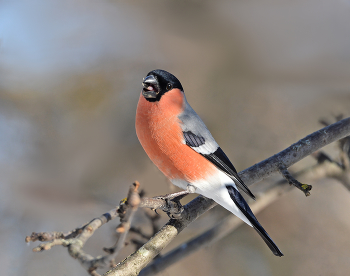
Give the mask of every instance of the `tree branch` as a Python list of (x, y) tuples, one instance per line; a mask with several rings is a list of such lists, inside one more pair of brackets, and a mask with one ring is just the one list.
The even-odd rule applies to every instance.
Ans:
[(279, 171), (279, 167), (282, 165), (287, 168), (314, 152), (319, 149), (335, 141), (342, 139), (350, 134), (350, 117), (349, 117), (321, 129), (305, 137), (279, 153), (246, 169), (239, 173), (240, 176), (247, 185), (251, 185), (266, 178)]
[[(216, 225), (198, 236), (182, 244), (165, 255), (155, 259), (151, 264), (146, 267), (140, 272), (139, 276), (146, 276), (155, 275), (160, 272), (179, 261), (185, 258), (191, 254), (204, 247), (214, 243), (232, 232), (242, 224), (245, 222), (233, 215), (229, 215)], [(328, 157), (323, 162), (319, 162), (319, 156), (323, 156), (325, 153), (320, 153), (314, 156), (318, 163), (295, 174), (296, 177), (303, 177), (309, 182), (328, 177), (334, 178), (341, 181), (346, 175), (349, 176), (349, 172), (345, 170), (341, 165)], [(261, 192), (262, 196), (257, 198), (258, 199), (249, 205), (254, 213), (258, 213), (283, 195), (292, 190), (292, 186), (285, 184), (290, 183), (285, 178), (275, 183), (271, 184)]]
[[(129, 189), (128, 197), (117, 207), (84, 225), (66, 234), (60, 232), (42, 233), (32, 233), (32, 235), (26, 237), (26, 242), (35, 241), (39, 240), (44, 242), (32, 250), (35, 252), (52, 249), (51, 248), (56, 245), (61, 245), (68, 247), (68, 251), (71, 256), (79, 261), (84, 268), (88, 271), (90, 275), (98, 276), (99, 275), (96, 271), (97, 268), (102, 268), (108, 265), (113, 267), (115, 256), (124, 245), (125, 238), (130, 227), (130, 222), (141, 201), (137, 192), (139, 185), (136, 181)], [(104, 256), (93, 257), (83, 251), (83, 247), (89, 238), (93, 235), (96, 230), (109, 221), (119, 216), (121, 219), (121, 224), (117, 227), (118, 240), (114, 247), (105, 250), (108, 254)]]
[[(226, 236), (244, 223), (241, 219), (231, 214), (229, 215), (213, 227), (205, 232), (187, 242), (182, 244), (170, 252), (154, 261), (140, 272), (139, 276), (146, 276), (155, 275), (175, 263), (185, 258), (199, 249), (214, 243)], [(292, 189), (292, 187), (285, 184), (288, 182), (284, 181), (283, 185), (269, 187), (266, 191), (262, 191), (264, 195), (259, 198), (250, 205), (251, 209), (255, 214), (259, 212), (279, 198), (279, 197)]]
[[(182, 196), (173, 198), (175, 194), (151, 198), (139, 198), (137, 193), (138, 183), (135, 183), (129, 191), (128, 197), (117, 207), (88, 223), (65, 234), (61, 232), (41, 233), (34, 233), (26, 238), (26, 242), (38, 240), (44, 242), (32, 250), (39, 251), (48, 250), (56, 245), (62, 245), (68, 248), (69, 254), (78, 260), (92, 276), (99, 276), (95, 269), (102, 267), (115, 266), (114, 259), (125, 243), (125, 239), (130, 227), (131, 220), (138, 206), (153, 209), (160, 209), (168, 213), (177, 215), (181, 219), (172, 219), (149, 241), (130, 256), (104, 275), (136, 275), (172, 240), (189, 224), (205, 212), (216, 205), (214, 201), (200, 196), (183, 207), (179, 201)], [(265, 178), (273, 173), (280, 171), (287, 180), (292, 184), (297, 186), (307, 194), (309, 186), (298, 182), (287, 172), (287, 167), (327, 144), (339, 139), (339, 145), (342, 150), (340, 163), (334, 161), (323, 153), (318, 153), (313, 155), (318, 161), (318, 165), (310, 169), (303, 170), (303, 173), (307, 172), (314, 174), (333, 177), (339, 180), (350, 190), (350, 174), (344, 172), (350, 170), (349, 159), (350, 137), (344, 137), (350, 134), (350, 117), (324, 128), (308, 136), (279, 153), (243, 171), (239, 174), (246, 184), (250, 185)], [(206, 243), (215, 241), (230, 232), (242, 222), (230, 215), (228, 221), (224, 221), (203, 234), (156, 261), (141, 273), (144, 275), (149, 275), (165, 268), (174, 262), (196, 250)], [(105, 250), (108, 254), (104, 256), (94, 257), (84, 252), (83, 247), (86, 242), (100, 226), (119, 216), (121, 222), (117, 229), (117, 242), (113, 247)], [(264, 205), (269, 204), (281, 194), (284, 186), (273, 187), (251, 207), (257, 212)], [(321, 166), (325, 161), (329, 161), (328, 166)]]
[[(278, 172), (281, 166), (287, 168), (317, 150), (330, 143), (350, 135), (350, 118), (346, 118), (313, 133), (309, 135), (277, 154), (239, 173), (240, 176), (247, 185), (251, 185), (269, 176), (274, 173)], [(184, 211), (181, 218), (176, 220), (172, 219), (150, 240), (138, 250), (105, 274), (109, 276), (136, 275), (171, 241), (190, 223), (196, 219), (202, 214), (217, 204), (212, 200), (199, 196), (193, 200), (184, 207)]]
[[(115, 258), (119, 252), (124, 247), (126, 237), (130, 229), (131, 222), (138, 207), (149, 208), (153, 210), (160, 209), (169, 214), (173, 214), (178, 215), (183, 207), (179, 201), (180, 197), (175, 197), (171, 202), (172, 194), (168, 195), (151, 198), (141, 198), (137, 192), (140, 184), (137, 181), (130, 187), (127, 198), (121, 201), (120, 205), (106, 213), (75, 229), (65, 234), (62, 232), (42, 232), (38, 233), (34, 232), (25, 238), (26, 243), (38, 241), (44, 242), (33, 248), (33, 252), (39, 252), (48, 250), (57, 245), (61, 245), (68, 248), (69, 254), (75, 259), (77, 259), (90, 275), (99, 276), (95, 269), (115, 266)], [(109, 248), (102, 248), (108, 255), (94, 257), (86, 253), (83, 249), (86, 242), (95, 232), (98, 228), (117, 217), (120, 217), (120, 223), (116, 230), (117, 234), (117, 241), (113, 247)], [(152, 227), (155, 228), (152, 217)]]

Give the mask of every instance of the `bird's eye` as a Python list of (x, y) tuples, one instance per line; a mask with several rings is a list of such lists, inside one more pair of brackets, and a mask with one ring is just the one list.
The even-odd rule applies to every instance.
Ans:
[(174, 86), (170, 83), (168, 83), (166, 87), (166, 88), (168, 91), (172, 89), (173, 87)]

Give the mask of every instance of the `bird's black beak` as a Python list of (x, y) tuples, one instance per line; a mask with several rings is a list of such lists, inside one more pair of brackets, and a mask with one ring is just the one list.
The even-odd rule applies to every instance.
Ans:
[(144, 79), (142, 83), (143, 87), (142, 93), (145, 98), (156, 98), (159, 92), (159, 85), (157, 80), (154, 75), (150, 75), (145, 78)]

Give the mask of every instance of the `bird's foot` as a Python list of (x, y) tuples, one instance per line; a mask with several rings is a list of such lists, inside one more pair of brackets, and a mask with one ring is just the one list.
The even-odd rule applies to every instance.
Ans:
[(181, 191), (176, 193), (168, 194), (163, 196), (159, 196), (156, 198), (164, 200), (165, 202), (164, 207), (163, 205), (161, 209), (165, 212), (166, 212), (169, 217), (173, 219), (180, 219), (182, 213), (184, 209), (180, 201), (182, 198), (189, 194), (189, 192), (187, 191)]
[(174, 219), (180, 219), (184, 210), (184, 209), (180, 201), (167, 201), (166, 204), (167, 206), (165, 207), (169, 210), (166, 212), (169, 218)]

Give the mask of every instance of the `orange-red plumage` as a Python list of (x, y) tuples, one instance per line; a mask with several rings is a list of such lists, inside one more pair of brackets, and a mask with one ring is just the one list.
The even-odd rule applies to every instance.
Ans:
[(141, 93), (136, 114), (136, 132), (141, 144), (149, 157), (162, 172), (170, 179), (183, 179), (189, 181), (193, 181), (202, 179), (215, 172), (215, 166), (206, 159), (185, 144), (181, 127), (178, 115), (183, 112), (184, 106), (184, 94), (178, 89), (174, 89), (164, 94), (158, 102), (148, 102)]
[(255, 229), (276, 256), (284, 256), (260, 224), (239, 192), (235, 182), (249, 195), (254, 198), (254, 196), (238, 175), (232, 164), (216, 142), (203, 122), (187, 102), (181, 84), (177, 78), (168, 72), (158, 69), (149, 72), (142, 82), (143, 88), (140, 96), (136, 114), (136, 133), (145, 151), (156, 166), (176, 185), (184, 189), (189, 193), (196, 192), (212, 199), (240, 218)]

